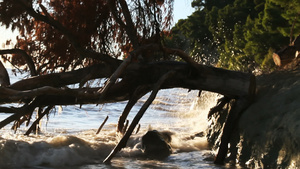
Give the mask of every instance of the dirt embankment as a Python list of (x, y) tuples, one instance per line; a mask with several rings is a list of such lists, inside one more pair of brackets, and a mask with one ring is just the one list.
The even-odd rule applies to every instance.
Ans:
[(256, 97), (253, 104), (244, 112), (240, 119), (239, 127), (240, 133), (240, 138), (238, 150), (239, 153), (237, 157), (241, 163), (248, 162), (251, 167), (275, 168), (300, 167), (300, 85), (300, 69), (299, 66), (293, 68), (293, 70), (276, 71), (270, 74), (261, 75), (257, 77), (257, 90)]

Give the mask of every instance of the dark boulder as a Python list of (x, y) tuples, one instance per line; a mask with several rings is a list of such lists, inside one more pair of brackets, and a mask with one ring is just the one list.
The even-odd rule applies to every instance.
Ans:
[(172, 153), (172, 149), (170, 145), (171, 139), (171, 134), (167, 132), (159, 132), (156, 130), (150, 130), (152, 131), (148, 131), (142, 138), (142, 145), (145, 155), (150, 158), (155, 159), (163, 159), (167, 157)]

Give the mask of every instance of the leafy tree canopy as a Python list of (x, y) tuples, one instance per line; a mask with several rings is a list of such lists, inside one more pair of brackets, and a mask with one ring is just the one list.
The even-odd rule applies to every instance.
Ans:
[(23, 53), (15, 53), (9, 58), (5, 58), (15, 65), (28, 67), (28, 62), (31, 62), (32, 67), (36, 67), (37, 74), (41, 74), (56, 70), (64, 71), (101, 62), (108, 62), (113, 58), (126, 57), (127, 53), (138, 46), (145, 43), (149, 43), (148, 41), (160, 43), (159, 37), (161, 33), (170, 26), (172, 15), (173, 1), (169, 0), (150, 0), (128, 1), (122, 0), (118, 1), (96, 0), (62, 0), (3, 0), (0, 4), (0, 20), (1, 24), (14, 30), (18, 30), (20, 34), (17, 38), (16, 48), (23, 50), (29, 55), (26, 60)]
[(289, 44), (289, 38), (291, 44), (293, 39), (299, 35), (300, 22), (299, 15), (300, 2), (297, 0), (257, 0), (253, 1), (249, 0), (235, 0), (225, 1), (203, 0), (193, 0), (192, 5), (196, 10), (193, 14), (186, 19), (179, 22), (172, 28), (174, 38), (181, 34), (180, 38), (189, 43), (187, 50), (194, 56), (201, 54), (204, 58), (209, 58), (218, 56), (218, 65), (225, 68), (244, 71), (250, 71), (258, 67), (267, 69), (271, 69), (274, 65), (272, 62), (270, 54), (274, 51), (278, 50), (284, 46)]

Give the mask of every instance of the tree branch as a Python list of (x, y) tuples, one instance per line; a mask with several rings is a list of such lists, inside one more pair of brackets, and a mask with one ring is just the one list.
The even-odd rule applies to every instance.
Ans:
[(42, 15), (42, 14), (35, 11), (26, 1), (22, 0), (13, 0), (19, 3), (20, 3), (23, 8), (28, 12), (28, 14), (37, 20), (42, 21), (50, 25), (63, 34), (64, 34), (77, 52), (80, 55), (81, 59), (86, 58), (91, 58), (99, 60), (110, 63), (114, 63), (118, 62), (117, 59), (112, 58), (108, 55), (95, 52), (84, 49), (81, 44), (78, 40), (75, 35), (59, 22), (52, 17), (50, 15), (45, 8), (40, 3), (41, 8), (45, 14), (46, 15)]
[(111, 86), (115, 84), (117, 79), (119, 78), (126, 68), (131, 62), (131, 56), (127, 57), (129, 58), (126, 58), (123, 62), (118, 68), (112, 75), (108, 80), (106, 84), (103, 88), (98, 91), (100, 94), (101, 92), (101, 97), (98, 99), (101, 100), (106, 96), (107, 92), (111, 87)]
[[(118, 132), (122, 132), (123, 128), (124, 128), (124, 124), (128, 115), (132, 108), (141, 97), (145, 95), (145, 93), (140, 91), (151, 90), (149, 85), (145, 86), (141, 86), (137, 87), (133, 94), (131, 96), (126, 105), (126, 106), (123, 111), (120, 117), (119, 117), (117, 129)], [(123, 132), (122, 134), (124, 134)]]
[(176, 55), (183, 59), (186, 62), (196, 69), (199, 69), (199, 65), (198, 67), (199, 64), (193, 60), (190, 56), (183, 51), (179, 49), (165, 48), (163, 48), (164, 52), (167, 54), (171, 54)]
[[(104, 96), (105, 100), (99, 100), (99, 97), (96, 102), (94, 97), (85, 99), (91, 103), (100, 103), (104, 101), (114, 100), (115, 101), (129, 98), (130, 94), (135, 90), (137, 86), (151, 84), (159, 79), (162, 75), (171, 70), (175, 70), (178, 74), (167, 82), (164, 86), (165, 88), (180, 87), (199, 90), (200, 89), (219, 93), (230, 96), (239, 96), (251, 94), (255, 92), (255, 77), (250, 74), (221, 69), (199, 65), (195, 69), (191, 69), (191, 66), (181, 62), (157, 62), (159, 63), (145, 64), (130, 64), (118, 77), (122, 78), (122, 81), (113, 84)], [(91, 67), (69, 72), (52, 74), (35, 77), (23, 80), (11, 85), (8, 89), (13, 89), (12, 91), (5, 89), (0, 90), (3, 94), (16, 91), (22, 91), (40, 88), (45, 86), (58, 87), (62, 87), (66, 85), (78, 83), (89, 74), (92, 73), (91, 79), (105, 77), (109, 77), (111, 74), (111, 70), (104, 65), (106, 64), (102, 64), (91, 66)], [(84, 90), (93, 92), (100, 91), (98, 87), (93, 89), (82, 89)], [(198, 69), (208, 69), (204, 72), (199, 72)], [(81, 104), (77, 98), (77, 103), (72, 101), (72, 104)], [(4, 100), (0, 100), (0, 102), (5, 102), (5, 98), (0, 96)], [(92, 96), (99, 96), (103, 93), (98, 94)], [(67, 101), (62, 103), (64, 104), (68, 102)], [(60, 98), (64, 98), (61, 95)]]
[(96, 133), (97, 134), (99, 134), (101, 130), (107, 121), (109, 117), (110, 116), (107, 116), (98, 129)]
[(135, 29), (130, 12), (128, 8), (128, 5), (126, 1), (124, 0), (119, 0), (120, 6), (121, 4), (122, 12), (123, 12), (126, 23), (126, 25), (125, 29), (132, 43), (134, 49), (137, 49), (139, 46), (137, 35), (136, 29)]
[(0, 113), (16, 113), (16, 112), (15, 108), (9, 107), (10, 108), (6, 107), (0, 107)]
[(127, 66), (131, 63), (133, 58), (135, 58), (143, 52), (148, 49), (154, 49), (159, 48), (159, 45), (155, 44), (148, 44), (150, 45), (145, 45), (136, 49), (131, 52), (130, 53), (130, 54), (123, 62), (115, 71), (109, 79), (105, 86), (97, 92), (101, 93), (101, 98), (99, 100), (103, 99), (103, 97), (105, 97), (107, 92), (111, 86), (115, 84), (116, 80), (121, 77), (122, 73), (126, 70)]
[(131, 124), (123, 137), (115, 147), (113, 150), (104, 161), (104, 163), (110, 163), (111, 160), (115, 155), (118, 152), (123, 148), (125, 147), (130, 136), (138, 123), (148, 108), (155, 98), (159, 90), (164, 82), (169, 78), (175, 74), (175, 72), (174, 71), (170, 71), (161, 77), (159, 80), (154, 86), (151, 94), (147, 100), (143, 105), (137, 114), (134, 118)]
[(0, 129), (2, 128), (13, 121), (18, 120), (20, 120), (22, 116), (25, 116), (32, 113), (37, 106), (42, 100), (42, 98), (38, 97), (36, 97), (33, 101), (27, 104), (27, 103), (23, 105), (23, 106), (19, 108), (15, 108), (15, 113), (12, 115), (8, 117), (0, 122)]
[(44, 112), (40, 114), (36, 120), (35, 120), (31, 126), (24, 135), (28, 135), (27, 136), (35, 129), (36, 129), (37, 125), (40, 121), (45, 115), (49, 114), (50, 110), (55, 106), (48, 106), (44, 111)]
[(8, 49), (4, 50), (0, 50), (0, 54), (20, 54), (24, 57), (23, 58), (27, 64), (30, 70), (31, 77), (32, 76), (36, 76), (37, 74), (37, 72), (33, 61), (31, 56), (27, 54), (24, 50), (18, 49)]
[[(110, 71), (112, 71), (110, 66), (106, 64), (95, 64), (95, 65), (88, 67), (68, 72), (56, 73), (38, 76), (27, 79), (22, 80), (15, 83), (10, 86), (11, 89), (18, 90), (29, 90), (42, 87), (44, 86), (61, 87), (72, 84), (81, 83), (82, 79), (89, 80), (99, 78), (103, 78), (111, 76), (112, 72)], [(89, 79), (85, 79), (86, 75), (91, 77)]]
[(82, 97), (86, 98), (87, 97), (91, 97), (91, 95), (98, 95), (97, 93), (95, 94), (90, 94), (86, 93), (86, 90), (82, 89), (69, 89), (67, 88), (61, 89), (48, 86), (44, 86), (44, 87), (34, 89), (25, 91), (19, 91), (7, 88), (0, 88), (0, 94), (1, 92), (0, 100), (4, 100), (14, 102), (25, 99), (32, 99), (38, 96), (50, 95), (55, 96), (73, 96), (78, 98), (82, 98)]

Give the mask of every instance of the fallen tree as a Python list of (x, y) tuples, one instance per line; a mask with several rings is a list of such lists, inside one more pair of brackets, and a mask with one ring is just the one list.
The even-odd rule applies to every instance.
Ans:
[[(0, 122), (0, 129), (15, 120), (14, 128), (19, 127), (25, 120), (29, 121), (32, 114), (35, 109), (52, 105), (96, 104), (129, 100), (128, 104), (125, 108), (123, 113), (121, 114), (118, 127), (119, 131), (123, 131), (125, 121), (130, 110), (141, 97), (153, 90), (153, 85), (165, 74), (172, 71), (173, 75), (166, 80), (159, 87), (159, 89), (173, 88), (178, 87), (199, 90), (205, 90), (219, 93), (231, 98), (231, 99), (246, 100), (246, 102), (238, 102), (237, 108), (234, 113), (239, 114), (249, 105), (251, 100), (254, 95), (255, 87), (255, 77), (251, 74), (237, 72), (211, 67), (204, 66), (199, 64), (194, 67), (187, 63), (170, 61), (168, 62), (160, 62), (144, 64), (135, 63), (129, 64), (121, 75), (122, 80), (112, 85), (103, 97), (103, 92), (99, 92), (103, 88), (75, 88), (71, 89), (63, 86), (70, 84), (80, 83), (83, 78), (77, 78), (83, 76), (82, 73), (92, 78), (109, 77), (112, 72), (105, 71), (105, 66), (93, 65), (102, 71), (98, 72), (92, 67), (84, 68), (76, 71), (39, 76), (17, 82), (8, 87), (0, 87), (1, 94), (0, 101), (2, 103), (24, 102), (24, 106), (17, 108), (0, 107), (0, 111), (14, 114)], [(224, 131), (225, 141), (225, 150), (222, 150), (225, 156), (227, 151), (226, 147), (230, 137), (231, 128), (226, 127), (226, 134)], [(27, 135), (36, 128), (33, 127), (42, 118), (39, 118), (32, 125), (26, 133)], [(86, 70), (93, 69), (93, 72), (96, 76), (85, 74)], [(232, 120), (229, 117), (230, 122), (226, 124), (230, 125), (237, 123), (236, 118)], [(47, 107), (40, 117), (45, 115), (50, 112)], [(127, 134), (128, 139), (135, 126), (129, 134)], [(121, 148), (125, 147), (126, 143), (124, 143)], [(107, 72), (106, 76), (101, 73)]]
[[(23, 21), (18, 25), (14, 25), (2, 18), (1, 22), (11, 26), (18, 27), (23, 38), (19, 38), (18, 45), (21, 49), (15, 50), (1, 50), (0, 53), (15, 66), (28, 68), (31, 73), (32, 77), (21, 80), (13, 84), (8, 85), (7, 76), (3, 76), (0, 92), (0, 112), (12, 114), (0, 123), (0, 128), (12, 123), (15, 130), (24, 123), (31, 126), (25, 134), (28, 135), (36, 129), (36, 124), (57, 105), (94, 104), (112, 103), (127, 100), (129, 101), (120, 116), (117, 130), (125, 135), (105, 162), (109, 163), (115, 154), (124, 147), (133, 130), (153, 100), (160, 89), (175, 88), (179, 87), (197, 90), (205, 90), (224, 94), (227, 98), (236, 100), (236, 107), (228, 117), (228, 124), (224, 129), (224, 137), (216, 163), (222, 163), (227, 151), (228, 140), (240, 113), (250, 104), (255, 91), (255, 78), (252, 74), (232, 71), (199, 64), (192, 60), (190, 56), (180, 50), (167, 47), (163, 42), (164, 34), (161, 30), (162, 4), (166, 9), (172, 5), (172, 1), (167, 1), (163, 3), (137, 1), (129, 6), (125, 0), (102, 2), (84, 1), (80, 4), (55, 1), (48, 2), (44, 1), (32, 2), (21, 0), (5, 0), (1, 3), (0, 14), (4, 10), (10, 18), (18, 18)], [(84, 10), (88, 11), (92, 8), (96, 10), (101, 9), (100, 15), (89, 17), (95, 20), (86, 21), (76, 17), (71, 23), (64, 11), (69, 7), (73, 10)], [(127, 129), (124, 124), (131, 109), (140, 98), (151, 91), (152, 93), (148, 100), (141, 109), (137, 117)], [(118, 44), (125, 59), (118, 59), (118, 54), (114, 54), (107, 46), (112, 42)], [(95, 79), (107, 79), (99, 86), (90, 87), (85, 83)], [(39, 116), (31, 124), (32, 114), (36, 109)], [(4, 106), (8, 103), (21, 103), (21, 107)], [(19, 9), (19, 13), (15, 13), (5, 8), (5, 6)], [(133, 16), (138, 14), (144, 18), (133, 21)], [(11, 58), (4, 54), (13, 54)], [(31, 32), (33, 24), (35, 31)], [(57, 44), (61, 45), (58, 51)], [(77, 86), (70, 87), (73, 83)], [(95, 40), (90, 39), (98, 39), (100, 43)], [(170, 21), (166, 18), (166, 23)]]

